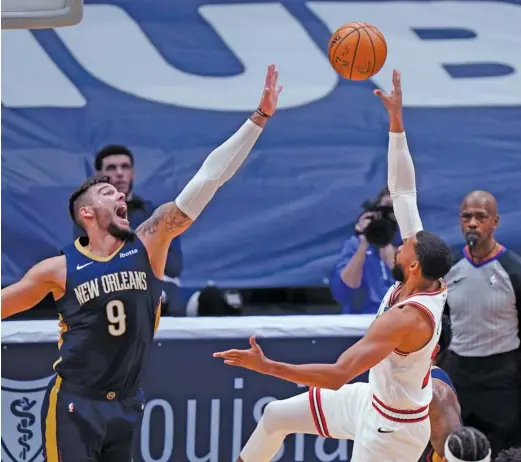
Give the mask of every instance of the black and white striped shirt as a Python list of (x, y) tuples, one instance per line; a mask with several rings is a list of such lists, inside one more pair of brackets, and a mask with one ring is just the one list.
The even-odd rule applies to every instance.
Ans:
[(466, 248), (456, 254), (453, 266), (446, 278), (448, 289), (447, 307), (452, 321), (453, 337), (450, 349), (460, 356), (473, 357), (483, 357), (514, 350), (520, 347), (521, 297), (521, 257), (511, 251), (504, 248), (493, 257), (479, 264), (473, 264)]

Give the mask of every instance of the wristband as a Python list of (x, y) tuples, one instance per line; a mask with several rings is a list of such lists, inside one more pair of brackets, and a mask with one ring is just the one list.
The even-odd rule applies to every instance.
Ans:
[(265, 113), (259, 108), (257, 108), (256, 110), (256, 114), (257, 113), (261, 116), (265, 118), (269, 119), (271, 116)]

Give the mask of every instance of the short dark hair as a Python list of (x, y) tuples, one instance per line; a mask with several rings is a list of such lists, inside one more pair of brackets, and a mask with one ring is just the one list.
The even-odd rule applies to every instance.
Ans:
[(415, 250), (419, 261), (423, 277), (429, 280), (436, 280), (446, 276), (452, 266), (452, 253), (450, 247), (439, 237), (432, 233), (421, 230), (416, 235)]
[(447, 350), (451, 343), (453, 335), (452, 326), (449, 316), (443, 314), (441, 324), (441, 333), (438, 342), (439, 349), (438, 356), (442, 354)]
[(106, 157), (114, 155), (126, 155), (130, 159), (132, 167), (134, 164), (134, 158), (132, 152), (126, 147), (122, 145), (111, 144), (104, 147), (97, 152), (95, 158), (94, 166), (97, 171), (101, 171), (103, 165), (103, 161)]
[(385, 186), (381, 188), (377, 195), (375, 199), (375, 203), (380, 203), (380, 202), (384, 197), (389, 196), (390, 196), (390, 192), (388, 186)]
[(104, 183), (111, 184), (109, 176), (94, 176), (90, 177), (85, 181), (70, 195), (69, 200), (69, 212), (72, 219), (75, 223), (83, 229), (82, 225), (77, 218), (76, 203), (91, 187), (97, 184)]
[(521, 447), (516, 447), (518, 448), (511, 448), (503, 451), (499, 453), (497, 457), (495, 458), (495, 462), (517, 462), (521, 461)]
[(448, 436), (447, 442), (449, 449), (453, 456), (464, 461), (474, 462), (482, 460), (490, 453), (490, 444), (487, 438), (483, 433), (476, 429), (471, 427), (460, 427)]
[(364, 201), (362, 205), (362, 207), (365, 212), (370, 211), (376, 207), (380, 206), (380, 204), (383, 198), (387, 196), (390, 196), (390, 192), (387, 186), (383, 186), (377, 194), (374, 199), (369, 199)]

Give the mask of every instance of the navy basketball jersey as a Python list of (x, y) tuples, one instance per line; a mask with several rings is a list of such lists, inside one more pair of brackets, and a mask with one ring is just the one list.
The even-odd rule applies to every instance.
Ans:
[[(447, 373), (442, 369), (436, 366), (433, 366), (431, 372), (431, 378), (439, 380), (445, 383), (450, 386), (455, 394), (456, 392), (455, 387)], [(439, 455), (436, 452), (432, 446), (429, 442), (422, 456), (418, 462), (442, 462), (443, 458)], [(461, 422), (461, 416), (460, 419)]]
[(64, 380), (90, 388), (102, 390), (132, 387), (139, 383), (160, 314), (161, 280), (154, 275), (143, 242), (136, 236), (132, 241), (125, 241), (116, 252), (104, 258), (92, 254), (86, 249), (87, 238), (80, 238), (62, 251), (66, 259), (67, 270), (65, 295), (57, 301), (61, 330), (59, 345), (60, 357), (54, 366), (56, 373)]

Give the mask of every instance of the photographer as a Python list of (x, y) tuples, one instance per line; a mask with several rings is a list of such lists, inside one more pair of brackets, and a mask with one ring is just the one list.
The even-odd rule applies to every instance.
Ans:
[(392, 201), (387, 188), (383, 188), (374, 201), (364, 203), (364, 212), (359, 218), (354, 228), (355, 234), (344, 243), (340, 256), (330, 283), (330, 287), (333, 297), (342, 305), (342, 314), (371, 314), (376, 313), (382, 299), (389, 288), (394, 282), (391, 272), (394, 261), (395, 248), (393, 242), (397, 233), (397, 224), (393, 214)]

